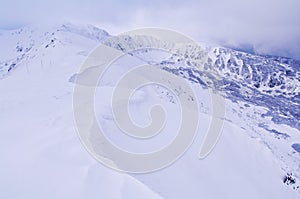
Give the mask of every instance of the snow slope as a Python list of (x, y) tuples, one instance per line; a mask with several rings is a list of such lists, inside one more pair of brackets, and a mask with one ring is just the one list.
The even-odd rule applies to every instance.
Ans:
[[(299, 198), (297, 187), (300, 172), (299, 167), (299, 154), (296, 149), (299, 142), (299, 126), (292, 122), (274, 122), (268, 114), (262, 118), (263, 113), (271, 112), (264, 103), (256, 104), (239, 98), (235, 99), (229, 88), (226, 97), (227, 111), (222, 136), (212, 153), (204, 160), (198, 160), (198, 153), (210, 120), (211, 105), (205, 87), (199, 83), (190, 83), (197, 92), (201, 112), (200, 116), (198, 134), (192, 146), (183, 157), (169, 167), (153, 173), (135, 175), (120, 173), (107, 168), (92, 158), (80, 142), (73, 119), (72, 98), (75, 77), (82, 63), (90, 52), (100, 43), (111, 36), (106, 32), (93, 26), (80, 27), (68, 23), (52, 27), (26, 27), (19, 30), (0, 32), (0, 99), (1, 145), (0, 198), (202, 198)], [(150, 104), (162, 103), (172, 117), (169, 125), (156, 140), (142, 142), (133, 140), (121, 134), (114, 122), (109, 107), (109, 99), (114, 87), (114, 80), (120, 75), (112, 71), (97, 90), (98, 121), (104, 125), (109, 138), (119, 146), (132, 151), (148, 151), (166, 144), (173, 135), (172, 131), (177, 122), (178, 109), (175, 97), (156, 86), (149, 86), (135, 95), (131, 104), (130, 112), (135, 121), (140, 124), (147, 124), (149, 119), (145, 113)], [(179, 62), (172, 62), (175, 58), (162, 53), (142, 52), (133, 56), (129, 55), (113, 67), (129, 67), (133, 63), (144, 63), (160, 60), (157, 64), (162, 68), (178, 74), (189, 67)], [(275, 57), (265, 58), (243, 53), (248, 59), (263, 63), (266, 59), (273, 64)], [(296, 179), (297, 184), (285, 185), (282, 180), (291, 171)], [(229, 51), (219, 57), (229, 56), (238, 52)], [(297, 99), (298, 86), (290, 96)], [(239, 77), (232, 76), (230, 80), (239, 84)], [(294, 121), (298, 117), (291, 113), (287, 117)], [(299, 68), (294, 68), (293, 74), (299, 75)], [(284, 67), (290, 67), (291, 63), (285, 63)], [(195, 80), (195, 75), (186, 77)], [(216, 54), (210, 57), (219, 58)], [(212, 54), (215, 50), (207, 50)], [(191, 74), (190, 70), (183, 74)]]
[[(43, 38), (41, 42), (33, 46), (34, 50), (28, 53), (28, 57), (23, 60), (7, 77), (1, 80), (0, 86), (1, 96), (0, 100), (1, 136), (1, 145), (0, 198), (100, 198), (160, 198), (158, 195), (129, 175), (114, 172), (95, 161), (84, 149), (77, 135), (73, 121), (72, 102), (72, 96), (73, 84), (68, 81), (71, 75), (77, 71), (80, 64), (88, 53), (98, 42), (86, 36), (72, 32), (65, 32), (55, 31), (55, 36)], [(47, 42), (55, 37), (56, 41), (53, 46), (46, 48)], [(27, 35), (18, 38), (22, 41)], [(10, 59), (16, 58), (12, 56)]]

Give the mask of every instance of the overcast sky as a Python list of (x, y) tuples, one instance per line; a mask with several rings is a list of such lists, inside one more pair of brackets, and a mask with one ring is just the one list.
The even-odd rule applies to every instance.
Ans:
[(0, 9), (0, 28), (13, 28), (21, 26), (25, 24), (38, 23), (67, 22), (92, 24), (104, 29), (113, 34), (115, 34), (135, 28), (148, 27), (159, 27), (171, 29), (181, 32), (199, 41), (206, 41), (213, 42), (228, 46), (233, 46), (239, 48), (252, 48), (258, 53), (275, 54), (300, 59), (300, 0), (190, 0), (164, 0), (149, 0), (145, 1), (129, 0), (113, 0), (109, 1), (93, 0), (53, 0), (49, 1), (35, 0), (0, 0), (1, 4)]

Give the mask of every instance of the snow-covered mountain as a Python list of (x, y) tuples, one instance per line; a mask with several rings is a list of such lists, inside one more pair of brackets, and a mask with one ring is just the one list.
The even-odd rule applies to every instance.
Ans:
[[(141, 35), (137, 37), (123, 36), (113, 37), (103, 30), (92, 26), (78, 26), (71, 24), (65, 24), (49, 27), (35, 27), (31, 26), (12, 31), (0, 30), (0, 89), (1, 149), (0, 154), (2, 165), (1, 176), (1, 198), (129, 198), (275, 198), (299, 198), (300, 162), (300, 93), (300, 62), (287, 58), (255, 55), (221, 47), (214, 47), (201, 43), (202, 48), (187, 47), (178, 49), (172, 54), (165, 54), (149, 47), (173, 46), (157, 39)], [(152, 173), (138, 175), (118, 173), (103, 166), (93, 159), (84, 149), (78, 138), (73, 120), (72, 94), (80, 66), (92, 50), (101, 43), (129, 54), (127, 58), (136, 63), (149, 63), (189, 80), (195, 89), (200, 100), (201, 120), (204, 124), (199, 129), (199, 135), (192, 146), (184, 156), (168, 168)], [(213, 88), (226, 98), (226, 114), (222, 137), (213, 152), (204, 160), (198, 160), (197, 155), (210, 119), (211, 105), (206, 96), (208, 87)], [(97, 91), (105, 97), (99, 106), (99, 119), (111, 133), (111, 140), (126, 147), (135, 146), (142, 147), (124, 137), (120, 137), (113, 123), (113, 118), (107, 104), (113, 88), (110, 82), (115, 77), (109, 76), (106, 84)], [(133, 117), (143, 123), (139, 112), (152, 103), (162, 102), (175, 116), (176, 110), (172, 95), (157, 87), (152, 87), (138, 96), (132, 106)], [(121, 63), (125, 66), (132, 62), (126, 61)], [(165, 143), (166, 136), (158, 145)], [(143, 46), (145, 50), (134, 51)]]

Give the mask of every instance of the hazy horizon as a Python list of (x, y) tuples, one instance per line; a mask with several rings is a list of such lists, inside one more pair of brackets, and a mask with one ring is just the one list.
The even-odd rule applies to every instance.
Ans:
[(222, 45), (245, 50), (250, 49), (259, 54), (266, 54), (282, 56), (300, 59), (300, 29), (299, 25), (300, 17), (300, 13), (298, 9), (300, 6), (300, 1), (294, 0), (279, 0), (275, 2), (270, 0), (263, 1), (255, 0), (250, 1), (228, 0), (223, 1), (215, 0), (170, 1), (140, 1), (132, 0), (124, 2), (120, 0), (104, 1), (89, 0), (84, 3), (68, 0), (61, 2), (57, 0), (44, 2), (32, 0), (26, 2), (17, 0), (13, 0), (8, 2), (3, 2), (0, 11), (0, 29), (11, 29), (34, 23), (55, 23), (59, 22), (86, 23), (94, 25), (100, 28), (104, 29), (112, 34), (116, 34), (133, 29), (145, 27), (155, 27), (166, 28), (178, 31), (191, 37), (198, 41), (203, 41), (216, 43)]

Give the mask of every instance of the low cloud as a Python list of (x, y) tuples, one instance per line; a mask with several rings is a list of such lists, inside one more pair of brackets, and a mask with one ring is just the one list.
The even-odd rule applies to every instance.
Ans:
[(3, 28), (13, 28), (21, 24), (40, 23), (45, 23), (65, 21), (94, 24), (114, 34), (135, 28), (148, 27), (159, 27), (173, 29), (188, 35), (199, 41), (206, 41), (236, 48), (244, 48), (253, 50), (257, 53), (284, 56), (300, 59), (300, 0), (244, 0), (203, 0), (181, 1), (177, 0), (163, 1), (156, 0), (148, 1), (144, 1), (130, 0), (126, 1), (118, 0), (106, 1), (86, 0), (85, 2), (68, 0), (62, 1), (55, 0), (46, 2), (33, 0), (25, 1), (12, 0), (1, 4), (0, 13), (0, 26)]

